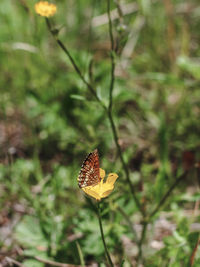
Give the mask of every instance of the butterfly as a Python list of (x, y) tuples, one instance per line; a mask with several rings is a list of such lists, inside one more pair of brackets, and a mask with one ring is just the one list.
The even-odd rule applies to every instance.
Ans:
[(101, 180), (100, 176), (99, 161), (98, 151), (96, 148), (94, 151), (88, 154), (81, 167), (78, 178), (78, 184), (80, 188), (84, 188), (84, 187), (97, 185), (100, 181)]

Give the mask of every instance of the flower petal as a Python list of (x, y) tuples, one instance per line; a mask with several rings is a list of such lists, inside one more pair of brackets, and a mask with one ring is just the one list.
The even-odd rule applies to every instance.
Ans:
[(101, 198), (105, 198), (106, 197), (112, 192), (114, 188), (114, 184), (116, 180), (118, 177), (118, 175), (114, 173), (111, 173), (109, 174), (107, 179), (105, 183), (103, 180), (105, 176), (105, 172), (104, 170), (100, 168), (100, 174), (101, 180), (98, 184), (94, 186), (90, 186), (84, 187), (82, 189), (86, 194), (96, 199), (97, 200), (101, 200)]
[(105, 175), (105, 171), (103, 169), (99, 168), (100, 172), (100, 175), (101, 179), (104, 179)]
[(110, 183), (104, 183), (101, 189), (101, 197), (106, 197), (113, 191), (114, 187), (114, 185)]
[(81, 189), (84, 191), (87, 195), (89, 195), (97, 200), (100, 200), (101, 198), (101, 197), (98, 192), (99, 191), (95, 190), (91, 187), (86, 187)]
[(41, 1), (35, 4), (35, 9), (36, 13), (40, 15), (45, 17), (49, 17), (54, 15), (56, 13), (57, 9), (56, 5), (48, 2), (49, 1)]
[(108, 176), (107, 180), (106, 181), (106, 185), (107, 183), (113, 185), (114, 185), (115, 182), (118, 177), (119, 176), (115, 173), (110, 173)]
[(114, 190), (112, 189), (105, 191), (101, 196), (101, 198), (105, 198), (106, 197)]

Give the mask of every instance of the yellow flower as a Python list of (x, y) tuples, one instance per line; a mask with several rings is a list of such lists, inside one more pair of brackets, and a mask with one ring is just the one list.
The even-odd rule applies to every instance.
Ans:
[(107, 197), (113, 190), (114, 188), (114, 184), (116, 180), (118, 177), (118, 175), (114, 173), (110, 173), (107, 178), (106, 182), (104, 182), (105, 172), (104, 170), (100, 168), (100, 175), (101, 179), (100, 183), (94, 186), (90, 186), (84, 187), (82, 189), (85, 193), (91, 196), (97, 200), (100, 201), (102, 197), (103, 198)]
[(46, 1), (41, 1), (35, 4), (35, 9), (36, 13), (40, 15), (45, 17), (49, 17), (54, 15), (56, 13), (57, 9), (56, 5), (48, 2)]

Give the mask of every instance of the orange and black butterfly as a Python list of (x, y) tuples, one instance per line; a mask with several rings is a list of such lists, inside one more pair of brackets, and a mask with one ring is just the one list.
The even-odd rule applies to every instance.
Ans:
[(94, 151), (88, 154), (81, 167), (78, 178), (78, 184), (80, 188), (84, 188), (84, 187), (97, 185), (100, 181), (102, 179), (100, 179), (99, 160), (98, 151), (96, 148)]

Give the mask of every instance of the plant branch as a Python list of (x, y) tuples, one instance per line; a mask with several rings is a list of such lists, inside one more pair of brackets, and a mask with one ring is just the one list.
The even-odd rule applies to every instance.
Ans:
[(103, 243), (105, 251), (107, 258), (108, 261), (110, 266), (113, 267), (114, 267), (114, 266), (111, 259), (107, 246), (105, 240), (103, 229), (101, 218), (100, 204), (101, 203), (97, 202), (97, 211), (99, 212), (97, 212), (99, 223), (100, 230), (101, 234), (101, 236)]
[(69, 59), (75, 70), (82, 81), (87, 87), (91, 93), (104, 109), (105, 111), (106, 107), (103, 103), (99, 98), (96, 93), (95, 89), (93, 87), (85, 78), (80, 69), (73, 58), (66, 46), (63, 44), (61, 40), (57, 38), (57, 33), (51, 27), (51, 26), (50, 22), (48, 18), (46, 18), (46, 23), (49, 30), (57, 43), (65, 53)]
[(114, 85), (115, 79), (115, 62), (114, 47), (114, 43), (113, 30), (111, 18), (110, 11), (110, 0), (107, 0), (107, 11), (109, 23), (109, 33), (111, 45), (110, 55), (111, 61), (111, 78), (109, 92), (109, 105), (108, 109), (111, 113), (112, 111), (112, 97)]
[(126, 221), (129, 226), (130, 229), (133, 234), (133, 235), (135, 239), (136, 240), (134, 240), (137, 245), (139, 243), (137, 233), (134, 227), (132, 222), (129, 217), (119, 205), (117, 205), (117, 208), (118, 210), (122, 215)]
[(115, 62), (114, 47), (114, 43), (113, 30), (110, 12), (110, 0), (107, 0), (107, 12), (109, 23), (109, 31), (111, 46), (110, 56), (111, 62), (111, 78), (109, 90), (109, 105), (107, 111), (107, 112), (111, 127), (115, 143), (121, 162), (126, 175), (126, 179), (129, 186), (135, 202), (139, 210), (143, 213), (140, 203), (136, 195), (135, 191), (133, 187), (130, 179), (129, 172), (128, 168), (124, 160), (121, 148), (118, 141), (118, 137), (116, 127), (114, 122), (112, 113), (113, 99), (113, 93), (115, 78)]
[(145, 215), (140, 203), (136, 195), (135, 189), (134, 188), (131, 182), (128, 168), (124, 160), (121, 148), (118, 141), (118, 137), (117, 132), (113, 119), (112, 115), (109, 111), (108, 113), (108, 117), (111, 125), (112, 131), (114, 138), (115, 144), (117, 148), (117, 149), (120, 159), (123, 168), (126, 176), (126, 180), (128, 184), (132, 194), (134, 200), (138, 208), (143, 215)]
[(49, 30), (52, 35), (56, 41), (57, 43), (65, 53), (69, 59), (75, 70), (80, 78), (87, 87), (91, 93), (107, 113), (110, 122), (113, 135), (114, 139), (122, 165), (126, 175), (127, 182), (129, 186), (132, 193), (134, 199), (139, 210), (144, 214), (139, 201), (137, 197), (134, 189), (131, 183), (128, 169), (125, 163), (122, 153), (121, 148), (118, 142), (118, 137), (112, 114), (112, 99), (113, 99), (112, 95), (114, 86), (115, 76), (114, 74), (115, 70), (114, 44), (113, 32), (112, 27), (112, 23), (110, 15), (110, 0), (107, 0), (107, 9), (109, 21), (109, 31), (111, 43), (111, 55), (110, 53), (111, 61), (111, 79), (109, 91), (109, 107), (107, 108), (99, 98), (96, 93), (95, 89), (93, 87), (84, 77), (81, 71), (67, 48), (62, 42), (62, 41), (57, 38), (57, 33), (52, 28), (50, 22), (48, 18), (46, 18), (46, 23)]
[(142, 232), (141, 237), (138, 244), (139, 250), (137, 260), (137, 264), (139, 264), (142, 258), (142, 246), (145, 239), (147, 227), (150, 222), (152, 218), (159, 210), (162, 207), (177, 185), (187, 176), (188, 172), (189, 171), (185, 171), (179, 178), (175, 180), (175, 181), (168, 190), (162, 198), (158, 204), (155, 208), (150, 214), (148, 217), (144, 218)]
[(142, 246), (146, 236), (146, 232), (147, 228), (149, 222), (146, 220), (144, 220), (143, 223), (142, 231), (140, 241), (139, 239), (138, 246), (139, 251), (138, 253), (137, 260), (137, 264), (139, 264), (142, 258), (143, 250), (142, 251)]
[(149, 218), (150, 220), (153, 217), (164, 204), (172, 192), (179, 183), (187, 176), (188, 172), (189, 171), (185, 171), (180, 177), (175, 180), (175, 181), (168, 190), (162, 198), (158, 204), (152, 212), (150, 213)]
[(198, 239), (194, 248), (192, 252), (192, 254), (189, 261), (190, 262), (190, 266), (192, 267), (195, 261), (195, 257), (198, 249), (198, 247), (200, 244), (200, 234), (198, 234)]

